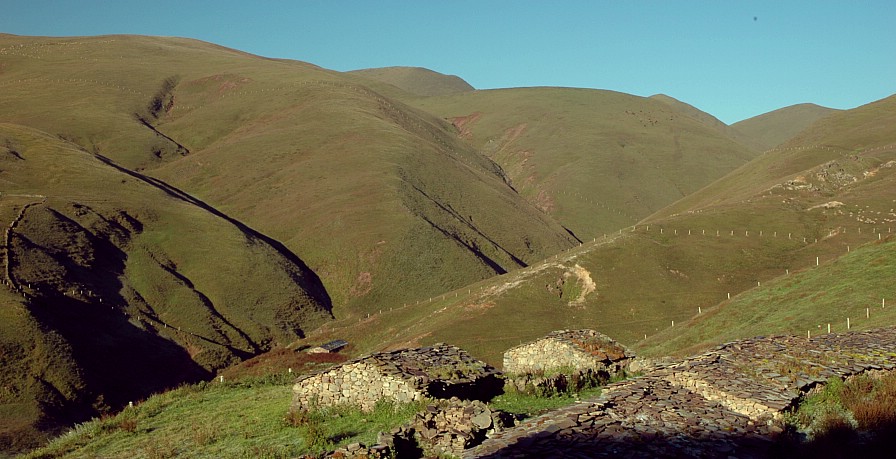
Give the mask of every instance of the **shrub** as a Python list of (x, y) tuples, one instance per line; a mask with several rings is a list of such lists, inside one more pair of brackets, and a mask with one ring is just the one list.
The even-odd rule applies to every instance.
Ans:
[(871, 430), (894, 429), (896, 425), (896, 375), (888, 375), (882, 378), (876, 378), (866, 375), (862, 375), (850, 379), (844, 387), (842, 399), (844, 406), (852, 412), (859, 427), (864, 430)]

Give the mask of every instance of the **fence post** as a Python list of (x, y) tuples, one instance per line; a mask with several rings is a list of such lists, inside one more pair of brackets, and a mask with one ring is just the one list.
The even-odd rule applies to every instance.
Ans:
[(848, 329), (852, 328), (850, 326), (850, 319), (851, 318), (847, 317), (847, 329)]

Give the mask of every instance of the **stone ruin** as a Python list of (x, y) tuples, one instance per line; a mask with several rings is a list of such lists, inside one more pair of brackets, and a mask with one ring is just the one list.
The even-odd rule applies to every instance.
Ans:
[(419, 401), (429, 398), (447, 399), (453, 397), (469, 400), (488, 400), (501, 393), (503, 384), (499, 371), (485, 363), (474, 358), (460, 348), (442, 343), (428, 347), (377, 353), (353, 359), (335, 367), (301, 377), (294, 384), (291, 410), (307, 410), (319, 407), (342, 405), (353, 405), (370, 412), (379, 400), (388, 400), (400, 403)]
[(527, 420), (510, 429), (490, 435), (482, 444), (464, 451), (462, 458), (556, 457), (560, 451), (563, 457), (784, 457), (774, 441), (784, 430), (782, 416), (802, 401), (805, 395), (833, 378), (842, 379), (859, 374), (882, 375), (896, 370), (896, 326), (868, 331), (826, 334), (815, 337), (785, 336), (758, 337), (726, 343), (702, 354), (658, 366), (641, 376), (605, 386), (599, 396)]
[[(411, 421), (388, 432), (380, 432), (377, 439), (377, 444), (369, 446), (361, 443), (353, 443), (335, 450), (323, 457), (330, 459), (379, 459), (413, 457), (459, 457), (466, 450), (479, 444), (489, 436), (515, 424), (516, 419), (513, 415), (492, 409), (484, 402), (477, 400), (461, 400), (457, 398), (431, 400)], [(302, 459), (321, 459), (318, 457), (309, 455)]]
[[(581, 389), (585, 386), (608, 381), (612, 376), (622, 373), (635, 356), (623, 346), (605, 335), (591, 329), (554, 331), (535, 341), (517, 346), (506, 351), (503, 358), (503, 367), (509, 387), (518, 391), (527, 391), (527, 387), (549, 387), (558, 392)], [(569, 379), (584, 382), (577, 384)]]

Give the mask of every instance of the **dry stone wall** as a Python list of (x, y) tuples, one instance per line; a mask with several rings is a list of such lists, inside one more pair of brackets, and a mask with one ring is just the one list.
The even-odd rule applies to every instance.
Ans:
[(425, 395), (408, 381), (383, 373), (379, 367), (368, 362), (360, 361), (344, 365), (306, 379), (294, 386), (294, 407), (308, 409), (318, 406), (353, 405), (368, 411), (372, 410), (378, 401), (385, 400), (403, 403), (422, 400)]

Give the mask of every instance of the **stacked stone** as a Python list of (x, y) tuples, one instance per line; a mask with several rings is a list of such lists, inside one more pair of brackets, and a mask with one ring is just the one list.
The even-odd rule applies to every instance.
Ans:
[(504, 353), (503, 366), (504, 372), (510, 374), (523, 374), (542, 373), (560, 369), (604, 371), (613, 375), (622, 370), (633, 356), (626, 348), (605, 335), (593, 330), (562, 330), (553, 332), (538, 340), (512, 348)]
[(513, 418), (505, 413), (491, 410), (486, 403), (476, 400), (468, 401), (453, 398), (446, 400), (436, 400), (429, 404), (410, 422), (386, 434), (380, 433), (378, 445), (387, 447), (394, 451), (401, 450), (400, 444), (414, 444), (425, 457), (438, 456), (460, 456), (466, 448), (478, 444), (489, 435), (501, 430), (513, 423)]
[(765, 457), (775, 435), (781, 432), (780, 413), (798, 402), (802, 394), (831, 377), (844, 378), (860, 373), (896, 370), (896, 326), (867, 332), (825, 335), (814, 339), (784, 336), (743, 340), (722, 345), (706, 353), (672, 364), (662, 365), (641, 377), (607, 386), (600, 397), (534, 418), (513, 429), (498, 433), (478, 447), (465, 451), (464, 457), (668, 457)]
[[(394, 457), (389, 447), (384, 445), (375, 445), (369, 447), (361, 443), (353, 443), (338, 449), (327, 454), (323, 457), (329, 459), (386, 459)], [(321, 459), (320, 455), (305, 455), (302, 459)]]
[(430, 347), (373, 354), (349, 361), (339, 366), (301, 377), (296, 382), (293, 388), (292, 410), (306, 410), (318, 407), (346, 404), (358, 406), (367, 411), (372, 410), (379, 400), (389, 400), (400, 403), (419, 401), (429, 396), (436, 382), (440, 387), (451, 386), (474, 386), (480, 379), (497, 377), (500, 373), (492, 367), (473, 358), (464, 351), (456, 347), (440, 343)]

